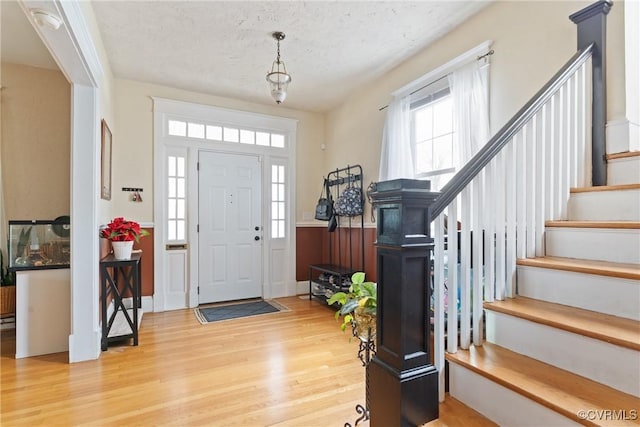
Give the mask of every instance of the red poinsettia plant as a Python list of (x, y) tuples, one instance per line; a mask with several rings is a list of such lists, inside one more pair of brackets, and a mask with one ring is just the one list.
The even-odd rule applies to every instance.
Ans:
[(141, 229), (138, 222), (126, 220), (122, 217), (116, 217), (103, 229), (100, 232), (100, 236), (111, 241), (134, 241), (139, 242), (140, 238), (150, 234), (145, 230)]

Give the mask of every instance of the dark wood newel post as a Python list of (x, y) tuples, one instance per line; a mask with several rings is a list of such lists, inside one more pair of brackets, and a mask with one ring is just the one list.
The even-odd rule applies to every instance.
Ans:
[(576, 24), (578, 33), (577, 42), (578, 51), (595, 42), (592, 58), (592, 186), (606, 185), (607, 181), (606, 144), (606, 104), (607, 100), (606, 93), (606, 17), (612, 6), (612, 0), (601, 0), (571, 15), (569, 19)]
[(431, 192), (429, 181), (400, 179), (378, 183), (376, 189), (372, 194), (372, 202), (377, 211), (377, 236), (376, 245), (378, 291), (377, 326), (377, 352), (369, 366), (370, 427), (417, 426), (438, 418), (438, 373), (430, 357), (429, 347), (430, 319), (430, 255), (433, 248), (433, 240), (429, 234), (430, 224), (429, 207), (440, 193)]

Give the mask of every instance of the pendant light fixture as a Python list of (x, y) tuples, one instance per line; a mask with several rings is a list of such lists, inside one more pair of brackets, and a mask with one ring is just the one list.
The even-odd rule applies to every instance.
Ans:
[(267, 73), (266, 78), (269, 84), (271, 95), (278, 105), (286, 99), (288, 85), (291, 81), (291, 76), (287, 73), (285, 63), (281, 60), (280, 53), (280, 41), (285, 39), (285, 34), (281, 32), (275, 32), (271, 35), (277, 42), (277, 56), (275, 61), (273, 62), (271, 71)]

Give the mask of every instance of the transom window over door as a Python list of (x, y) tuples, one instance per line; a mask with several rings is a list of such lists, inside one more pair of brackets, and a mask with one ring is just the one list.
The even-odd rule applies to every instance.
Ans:
[[(213, 297), (220, 300), (258, 296), (268, 299), (296, 294), (295, 259), (295, 196), (295, 157), (297, 121), (293, 119), (158, 98), (154, 98), (154, 192), (154, 217), (157, 223), (154, 251), (157, 261), (154, 265), (154, 309), (159, 311), (198, 306), (201, 288), (200, 275), (213, 267), (211, 277), (217, 280), (232, 269), (220, 267), (233, 265), (232, 260), (223, 263), (224, 256), (234, 257), (240, 267), (247, 262), (255, 267), (251, 279), (260, 286), (249, 294)], [(199, 158), (209, 152), (214, 158), (253, 159), (257, 169), (251, 168), (250, 175), (256, 179), (251, 188), (260, 207), (247, 208), (248, 188), (237, 179), (227, 180), (226, 195), (222, 198), (229, 208), (225, 214), (219, 212), (220, 203), (207, 203), (213, 198), (204, 190), (219, 191), (207, 183), (222, 181), (222, 177), (205, 180), (201, 173), (208, 170)], [(203, 221), (203, 212), (214, 214), (216, 227), (225, 215), (231, 215), (249, 238), (244, 242), (225, 252), (221, 250), (219, 239), (213, 239), (214, 245), (202, 244), (202, 233), (211, 231)], [(250, 168), (242, 166), (235, 169), (237, 178), (244, 177)], [(239, 267), (236, 284), (243, 281), (248, 269)], [(230, 171), (222, 167), (213, 169), (212, 174), (226, 174)], [(258, 213), (249, 222), (244, 220), (249, 211)], [(257, 254), (258, 258), (248, 262), (247, 251)], [(222, 166), (232, 166), (233, 162), (224, 160)], [(238, 212), (230, 213), (235, 206)]]
[(203, 140), (251, 145), (255, 145), (264, 147), (285, 148), (285, 135), (278, 133), (225, 125), (211, 124), (175, 119), (169, 119), (167, 122), (167, 134), (170, 136), (182, 137)]

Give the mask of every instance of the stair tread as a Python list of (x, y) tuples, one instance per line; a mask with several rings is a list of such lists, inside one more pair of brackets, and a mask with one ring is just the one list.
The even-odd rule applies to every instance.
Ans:
[(571, 193), (592, 192), (604, 191), (608, 191), (629, 190), (640, 189), (640, 184), (635, 183), (633, 184), (607, 185), (607, 186), (583, 187), (572, 187), (570, 190)]
[(485, 309), (510, 315), (592, 338), (635, 350), (640, 351), (640, 322), (634, 320), (596, 312), (574, 307), (518, 296), (519, 297), (484, 304)]
[(640, 221), (587, 221), (565, 220), (561, 220), (557, 221), (545, 221), (545, 227), (555, 227), (578, 228), (587, 228), (610, 229), (640, 229)]
[(620, 263), (616, 263), (605, 261), (586, 260), (570, 258), (556, 257), (550, 257), (540, 257), (520, 259), (517, 260), (517, 265), (554, 269), (606, 276), (636, 280), (640, 280), (640, 264)]
[[(597, 410), (619, 410), (626, 411), (627, 416), (631, 417), (630, 412), (640, 407), (640, 399), (589, 379), (490, 343), (485, 343), (480, 347), (472, 347), (468, 350), (460, 350), (456, 353), (447, 353), (446, 357), (449, 362), (458, 364), (503, 386), (519, 393), (581, 424), (592, 425), (596, 424), (579, 418), (580, 411)], [(640, 418), (635, 420), (617, 421), (615, 425), (640, 425)]]

